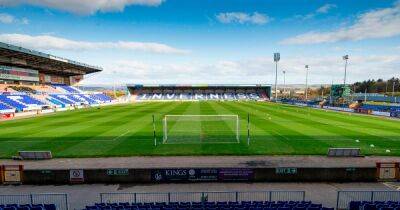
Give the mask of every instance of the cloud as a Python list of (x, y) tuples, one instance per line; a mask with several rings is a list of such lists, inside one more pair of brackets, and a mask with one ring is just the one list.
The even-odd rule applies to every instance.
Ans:
[(327, 13), (332, 9), (338, 7), (334, 4), (326, 4), (320, 7), (314, 12), (309, 13), (305, 15), (297, 15), (293, 18), (297, 19), (306, 20), (313, 18), (318, 15), (322, 14), (326, 14)]
[(6, 24), (10, 24), (14, 22), (15, 20), (13, 16), (5, 13), (0, 13), (0, 22)]
[(316, 13), (324, 14), (329, 12), (329, 10), (330, 10), (337, 7), (336, 5), (332, 4), (326, 4), (317, 9)]
[(23, 18), (19, 19), (9, 14), (5, 13), (0, 13), (0, 23), (7, 24), (28, 24), (29, 22), (30, 21), (26, 18)]
[[(247, 84), (274, 83), (275, 73), (275, 66), (271, 57), (256, 57), (240, 60), (222, 60), (212, 63), (198, 62), (194, 61), (179, 63), (170, 63), (146, 62), (135, 60), (111, 60), (103, 66), (105, 68), (104, 72), (84, 80), (84, 84), (111, 84), (115, 81), (119, 81), (120, 84), (133, 83), (178, 84), (182, 83), (189, 84), (219, 84), (223, 81), (228, 81), (232, 84)], [(310, 71), (309, 78), (310, 84), (329, 84), (333, 81), (335, 83), (341, 83), (343, 78), (344, 68), (344, 64), (341, 56), (318, 56), (314, 57), (300, 56), (294, 57), (287, 57), (279, 63), (279, 82), (282, 83), (282, 70), (286, 70), (286, 79), (288, 84), (304, 84), (305, 80), (305, 64), (310, 65)], [(400, 55), (380, 55), (360, 56), (354, 55), (349, 58), (348, 73), (348, 79), (351, 82), (374, 78), (389, 78), (398, 74), (398, 67), (400, 64)]]
[(358, 16), (353, 25), (348, 26), (340, 28), (336, 30), (325, 32), (317, 32), (313, 31), (298, 35), (281, 41), (282, 44), (306, 44), (329, 43), (341, 41), (351, 41), (368, 39), (383, 38), (391, 37), (400, 35), (400, 1), (390, 8), (379, 9), (364, 13)]
[(21, 24), (27, 25), (28, 23), (29, 25), (29, 19), (25, 18), (23, 18), (20, 20)]
[(151, 6), (157, 6), (163, 3), (164, 0), (0, 0), (0, 6), (7, 6), (26, 5), (24, 4), (56, 9), (82, 15), (88, 15), (93, 14), (99, 11), (104, 12), (108, 12), (123, 11), (125, 7), (132, 5)]
[(131, 50), (149, 52), (153, 53), (168, 54), (186, 54), (190, 51), (174, 48), (164, 44), (149, 42), (132, 42), (128, 41), (106, 42), (96, 42), (78, 41), (47, 35), (32, 36), (23, 34), (0, 34), (0, 41), (28, 48), (31, 48), (39, 50), (65, 50), (69, 51), (92, 50), (108, 49), (125, 50)]
[(247, 23), (251, 24), (262, 25), (267, 23), (271, 21), (271, 18), (265, 14), (260, 13), (256, 12), (252, 13), (234, 12), (230, 12), (226, 13), (219, 13), (216, 17), (218, 21), (225, 24), (234, 23), (244, 24)]

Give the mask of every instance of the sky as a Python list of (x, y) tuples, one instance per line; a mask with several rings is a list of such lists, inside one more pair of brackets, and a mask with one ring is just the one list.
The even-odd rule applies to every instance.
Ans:
[(273, 60), (273, 53), (278, 52), (282, 55), (278, 65), (278, 83), (282, 84), (285, 70), (286, 84), (304, 84), (306, 72), (305, 65), (309, 65), (309, 84), (320, 84), (343, 83), (345, 61), (342, 57), (349, 54), (347, 70), (348, 74), (347, 83), (369, 79), (400, 77), (400, 0), (338, 0), (334, 1), (310, 0), (0, 0), (0, 41), (52, 54), (103, 68), (102, 72), (85, 76), (84, 84), (262, 84), (273, 84), (275, 80), (275, 64)]

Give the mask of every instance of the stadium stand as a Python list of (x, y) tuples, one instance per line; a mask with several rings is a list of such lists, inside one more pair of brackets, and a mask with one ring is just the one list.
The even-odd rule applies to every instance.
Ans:
[(8, 204), (4, 205), (0, 205), (0, 210), (57, 210), (56, 205), (54, 204)]
[(0, 103), (0, 113), (6, 113), (15, 112), (15, 109), (12, 108), (2, 103)]
[(400, 103), (400, 99), (399, 97), (387, 96), (380, 94), (370, 94), (372, 93), (366, 94), (368, 95), (358, 93), (358, 94), (352, 94), (353, 100), (358, 101), (356, 100), (365, 101), (365, 100), (368, 101), (383, 102), (392, 103)]
[(196, 94), (188, 93), (173, 93), (169, 94), (147, 93), (143, 93), (138, 95), (137, 100), (258, 100), (265, 99), (267, 98), (263, 98), (260, 94), (255, 93), (245, 94), (241, 93), (237, 94), (226, 93), (218, 94), (220, 93), (210, 94), (202, 94), (194, 93)]
[(400, 209), (400, 201), (350, 201), (348, 209), (351, 210), (396, 210)]
[(362, 114), (369, 114), (373, 115), (400, 118), (400, 106), (395, 104), (388, 105), (372, 104), (361, 103), (341, 104), (331, 104), (327, 102), (322, 103), (319, 101), (306, 101), (294, 99), (284, 99), (286, 98), (280, 100), (281, 104), (282, 103), (299, 106), (306, 106), (315, 108), (319, 108), (339, 111), (350, 112), (356, 112)]
[(90, 105), (107, 103), (112, 102), (112, 99), (104, 94), (100, 93), (96, 93), (92, 94), (49, 94), (48, 100), (52, 103), (57, 105), (61, 105), (63, 107), (77, 105), (84, 105), (82, 104)]
[(111, 210), (115, 209), (124, 210), (126, 209), (135, 210), (149, 209), (154, 210), (201, 210), (207, 209), (208, 210), (333, 210), (333, 208), (326, 208), (321, 205), (323, 204), (316, 204), (309, 201), (256, 201), (226, 202), (227, 201), (221, 202), (222, 201), (212, 202), (205, 201), (203, 202), (168, 202), (131, 203), (127, 202), (123, 203), (97, 203), (92, 206), (86, 206), (85, 210)]
[[(62, 111), (90, 106), (95, 106), (112, 102), (111, 98), (101, 93), (96, 92), (92, 93), (82, 91), (73, 86), (81, 81), (84, 75), (102, 71), (102, 68), (85, 64), (67, 59), (28, 49), (0, 42), (0, 59), (2, 62), (0, 65), (0, 114), (1, 119), (9, 119), (15, 116), (27, 116), (42, 113), (48, 113), (56, 111)], [(11, 112), (16, 113), (4, 118), (5, 112)], [(18, 63), (12, 62), (18, 59)], [(43, 67), (44, 63), (46, 66), (45, 70)]]
[(361, 108), (374, 111), (388, 112), (400, 110), (400, 106), (388, 105), (379, 105), (367, 104), (363, 104), (361, 107)]
[(60, 90), (60, 88), (63, 92), (68, 93), (80, 93), (82, 92), (78, 89), (67, 85), (59, 84), (53, 84), (52, 86), (56, 89)]
[(17, 94), (13, 93), (14, 94), (4, 94), (0, 95), (0, 102), (5, 104), (16, 109), (18, 111), (30, 110), (41, 109), (41, 106), (45, 105), (44, 103), (28, 95), (21, 93)]
[(91, 98), (98, 102), (107, 103), (107, 102), (111, 102), (112, 100), (112, 98), (104, 94), (96, 93), (98, 94), (93, 94), (92, 93)]
[[(108, 103), (112, 102), (113, 99), (106, 95), (102, 93), (94, 92), (96, 93), (86, 93), (76, 88), (70, 86), (64, 85), (58, 85), (55, 87), (62, 87), (62, 90), (53, 87), (49, 85), (36, 85), (32, 86), (24, 85), (14, 86), (2, 85), (1, 89), (2, 88), (7, 89), (7, 92), (0, 92), (0, 104), (2, 104), (0, 110), (4, 110), (13, 109), (19, 112), (33, 110), (39, 110), (43, 107), (69, 107), (77, 105), (95, 105)], [(8, 90), (13, 90), (13, 92), (8, 92)]]
[(271, 87), (267, 85), (206, 85), (202, 86), (190, 85), (128, 85), (128, 88), (135, 101), (160, 101), (193, 100), (197, 101), (206, 100), (225, 100), (229, 101), (236, 100), (269, 100), (271, 93)]

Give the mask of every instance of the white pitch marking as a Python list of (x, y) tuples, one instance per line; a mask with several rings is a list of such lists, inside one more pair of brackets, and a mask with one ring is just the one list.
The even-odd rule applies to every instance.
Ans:
[(112, 139), (111, 141), (114, 141), (125, 135), (131, 131), (129, 130), (127, 130), (127, 131), (120, 135)]

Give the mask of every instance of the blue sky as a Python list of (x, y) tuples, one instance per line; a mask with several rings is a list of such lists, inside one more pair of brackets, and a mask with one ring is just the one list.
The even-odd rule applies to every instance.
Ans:
[(316, 84), (342, 82), (344, 68), (343, 55), (349, 54), (349, 82), (372, 78), (388, 78), (400, 75), (400, 2), (392, 0), (313, 1), (307, 0), (167, 0), (52, 0), (0, 0), (0, 41), (38, 50), (94, 65), (103, 66), (104, 72), (86, 77), (84, 84), (141, 83), (273, 83), (275, 71), (272, 56), (273, 52), (281, 52), (281, 60), (279, 66), (279, 81), (283, 80), (281, 70), (287, 71), (286, 79), (289, 84), (304, 84), (305, 64), (310, 65), (310, 82)]

